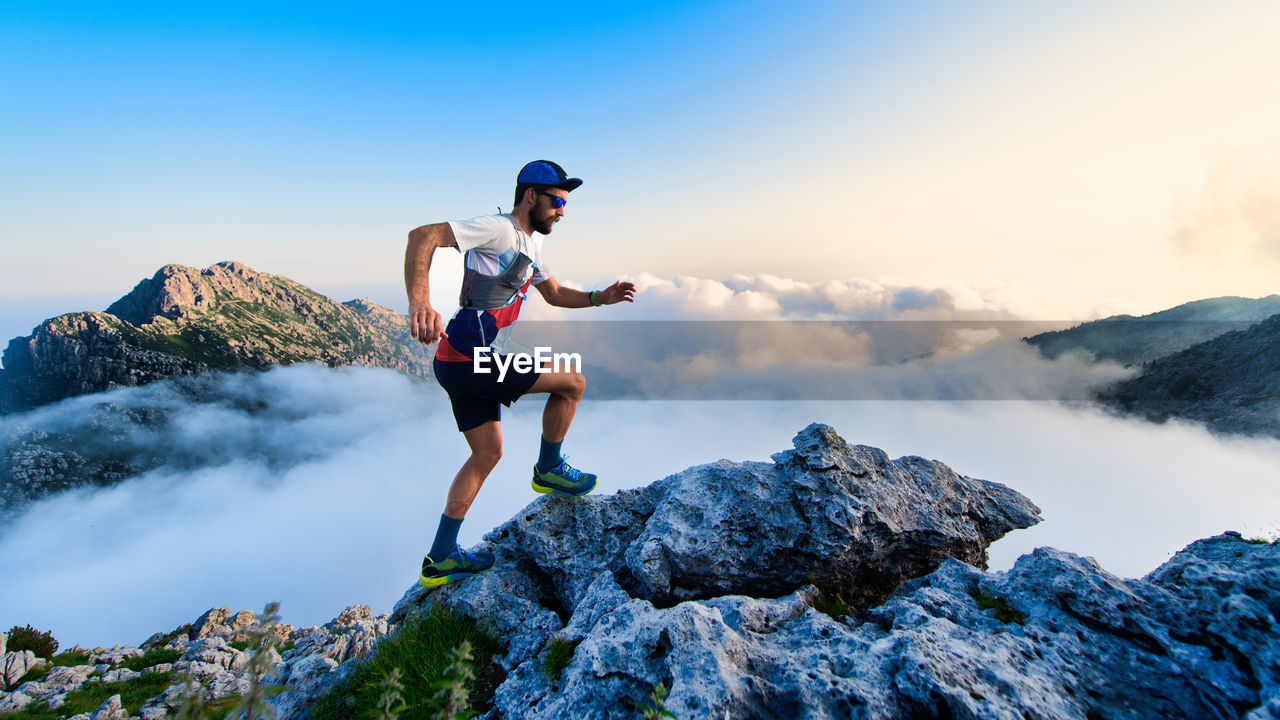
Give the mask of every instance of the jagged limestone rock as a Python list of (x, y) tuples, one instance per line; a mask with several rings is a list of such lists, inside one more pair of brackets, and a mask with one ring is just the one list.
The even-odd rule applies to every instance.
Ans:
[(225, 637), (228, 633), (225, 623), (230, 611), (229, 607), (224, 606), (211, 608), (199, 617), (191, 626), (188, 639), (197, 640), (212, 636)]
[[(600, 573), (608, 573), (629, 596), (665, 606), (684, 600), (738, 593), (779, 597), (807, 584), (839, 589), (849, 603), (864, 605), (882, 599), (903, 580), (925, 574), (949, 556), (984, 566), (986, 546), (1010, 530), (1038, 522), (1038, 509), (1024, 497), (999, 484), (963, 477), (940, 463), (913, 457), (892, 461), (876, 448), (849, 445), (828, 426), (813, 424), (795, 436), (795, 449), (776, 454), (772, 463), (722, 461), (685, 470), (646, 487), (605, 496), (543, 497), (485, 536), (486, 548), (497, 554), (495, 570), (456, 586), (446, 586), (431, 596), (457, 610), (489, 619), (511, 640), (503, 665), (509, 669), (537, 653), (550, 636), (566, 626)], [(399, 603), (391, 618), (397, 620), (429, 596), (414, 586)]]
[(2, 671), (3, 689), (7, 690), (12, 688), (21, 678), (31, 671), (37, 669), (48, 661), (38, 658), (29, 649), (17, 652), (8, 652), (3, 656)]
[(125, 720), (129, 717), (128, 713), (124, 709), (121, 696), (117, 694), (109, 698), (100, 705), (90, 716), (90, 720)]
[(529, 661), (516, 668), (497, 691), (492, 717), (551, 718), (635, 718), (654, 685), (662, 681), (671, 691), (665, 706), (679, 717), (787, 718), (946, 717), (967, 720), (1010, 717), (1066, 718), (1274, 718), (1280, 703), (1280, 547), (1229, 534), (1196, 542), (1140, 581), (1114, 578), (1091, 560), (1044, 547), (1024, 557), (1008, 573), (989, 573), (951, 559), (932, 574), (903, 584), (886, 603), (842, 621), (813, 609), (814, 587), (777, 600), (730, 596), (681, 603), (665, 609), (635, 598), (601, 616), (583, 637), (559, 683), (553, 683)]

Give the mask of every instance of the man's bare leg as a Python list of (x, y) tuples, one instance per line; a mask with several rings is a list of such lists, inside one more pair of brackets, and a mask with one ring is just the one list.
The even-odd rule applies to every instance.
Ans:
[(447, 516), (458, 519), (463, 519), (485, 480), (495, 467), (502, 455), (502, 438), (500, 421), (490, 421), (463, 433), (472, 453), (455, 476), (450, 487), (444, 511)]
[(539, 374), (529, 393), (550, 393), (545, 406), (543, 416), (543, 437), (550, 442), (562, 442), (566, 436), (586, 387), (586, 378), (581, 372), (551, 372)]

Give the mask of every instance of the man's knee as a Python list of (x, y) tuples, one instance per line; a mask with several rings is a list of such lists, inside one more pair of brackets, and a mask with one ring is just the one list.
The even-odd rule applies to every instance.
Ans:
[(476, 448), (472, 449), (472, 457), (475, 462), (491, 470), (497, 465), (502, 456), (502, 445), (499, 443), (494, 445)]
[(586, 387), (586, 378), (584, 374), (580, 372), (574, 372), (569, 374), (569, 380), (564, 394), (568, 397), (574, 400), (579, 400), (583, 397)]

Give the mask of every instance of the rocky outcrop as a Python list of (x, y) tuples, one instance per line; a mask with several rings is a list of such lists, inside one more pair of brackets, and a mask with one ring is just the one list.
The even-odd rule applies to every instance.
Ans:
[(1023, 557), (1009, 573), (990, 573), (947, 559), (935, 573), (902, 585), (887, 602), (864, 613), (835, 618), (814, 608), (816, 589), (809, 587), (779, 599), (727, 596), (661, 608), (629, 596), (603, 576), (589, 597), (590, 619), (562, 633), (579, 644), (559, 681), (553, 681), (532, 662), (517, 667), (498, 690), (493, 717), (550, 718), (634, 718), (658, 682), (671, 689), (665, 707), (681, 717), (786, 718), (1073, 718), (1275, 718), (1280, 707), (1280, 633), (1275, 605), (1280, 595), (1280, 548), (1273, 544), (1254, 544), (1230, 534), (1194, 543), (1143, 580), (1120, 580), (1088, 559), (1045, 548)]
[(1100, 391), (1097, 398), (1112, 408), (1160, 422), (1176, 417), (1200, 421), (1215, 431), (1280, 436), (1280, 313), (1243, 330), (1230, 332), (1167, 357), (1145, 364), (1137, 376)]
[(44, 321), (29, 337), (12, 339), (4, 353), (0, 381), (0, 411), (20, 410), (80, 394), (149, 383), (162, 378), (218, 370), (261, 369), (274, 365), (313, 361), (331, 366), (356, 365), (387, 367), (426, 377), (430, 358), (425, 347), (412, 340), (400, 315), (364, 300), (339, 303), (286, 278), (257, 272), (237, 262), (223, 262), (202, 270), (176, 265), (165, 266), (103, 312), (72, 313)]
[[(766, 598), (822, 591), (853, 608), (866, 608), (882, 600), (903, 581), (929, 573), (948, 557), (985, 567), (987, 545), (1009, 531), (1038, 522), (1037, 508), (1023, 496), (1001, 485), (959, 475), (939, 462), (910, 457), (891, 460), (876, 448), (849, 445), (829, 427), (814, 424), (797, 434), (794, 449), (775, 454), (772, 463), (722, 461), (692, 468), (642, 488), (605, 497), (543, 498), (485, 536), (485, 549), (495, 552), (498, 564), (490, 573), (430, 593), (414, 586), (399, 603), (391, 619), (397, 620), (428, 600), (486, 620), (508, 641), (501, 665), (511, 676), (498, 691), (495, 707), (505, 714), (534, 700), (519, 679), (539, 675), (540, 652), (553, 636), (581, 639), (597, 628), (618, 626), (630, 612), (703, 612), (694, 608), (723, 605), (725, 596), (742, 595)], [(675, 640), (669, 637), (645, 651), (661, 653)]]
[(7, 690), (13, 687), (27, 673), (43, 665), (46, 661), (37, 657), (29, 650), (5, 653), (0, 661), (0, 689)]

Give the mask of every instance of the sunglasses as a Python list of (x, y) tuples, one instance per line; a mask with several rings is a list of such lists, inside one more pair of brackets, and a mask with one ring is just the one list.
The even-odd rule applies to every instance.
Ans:
[(559, 209), (564, 207), (567, 203), (566, 199), (542, 190), (536, 191), (541, 195), (547, 196), (551, 198), (551, 204), (554, 209)]

